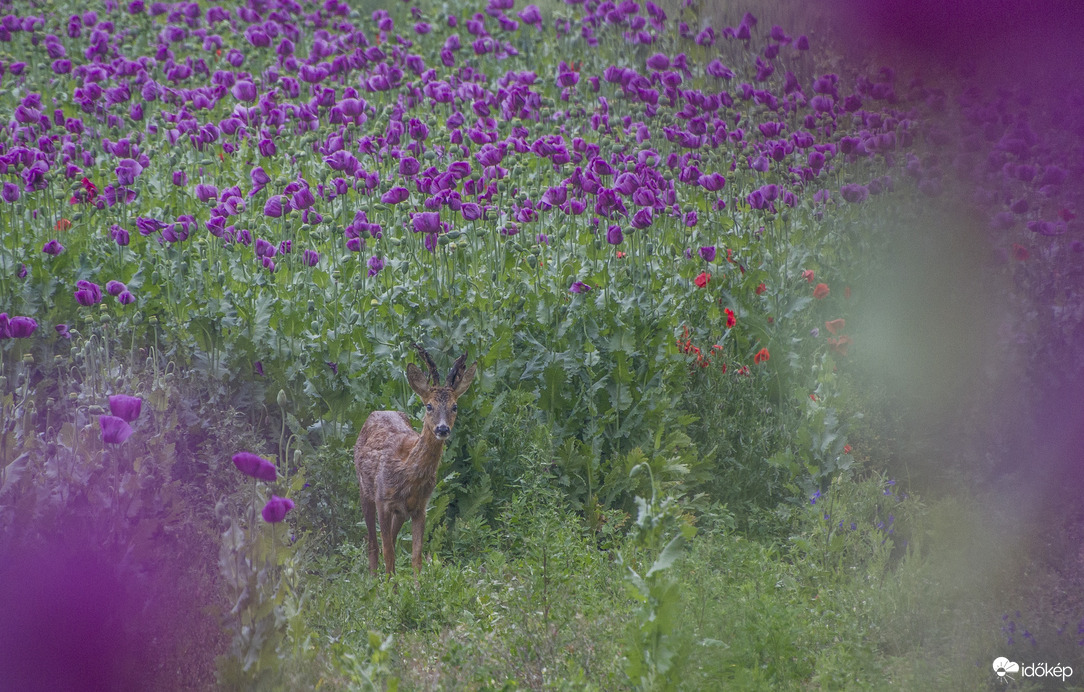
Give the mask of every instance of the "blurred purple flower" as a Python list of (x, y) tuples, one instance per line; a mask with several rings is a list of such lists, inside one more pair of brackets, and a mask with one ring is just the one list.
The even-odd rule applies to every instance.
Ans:
[(581, 281), (576, 281), (570, 286), (569, 290), (570, 292), (578, 294), (584, 293), (592, 289), (590, 286)]
[(42, 250), (43, 253), (53, 256), (57, 256), (63, 252), (65, 248), (58, 240), (54, 239), (44, 244)]
[(89, 306), (100, 302), (102, 296), (100, 286), (92, 282), (85, 280), (79, 280), (76, 284), (77, 288), (74, 294), (75, 299), (81, 306)]
[(312, 267), (318, 264), (320, 257), (319, 253), (311, 249), (307, 249), (303, 252), (302, 261), (306, 266)]
[(2, 190), (0, 194), (5, 202), (10, 203), (16, 202), (20, 197), (20, 190), (17, 184), (9, 182), (4, 182)]
[(71, 339), (70, 331), (68, 325), (61, 323), (63, 324), (58, 324), (54, 327), (59, 337), (67, 339)]
[(130, 241), (130, 236), (128, 231), (121, 227), (115, 224), (110, 226), (110, 234), (111, 236), (118, 246), (127, 246)]
[(99, 420), (103, 442), (107, 444), (118, 444), (122, 443), (132, 434), (133, 430), (127, 421), (119, 417), (111, 415), (100, 415)]
[(404, 187), (393, 187), (382, 195), (380, 201), (389, 204), (397, 204), (409, 198), (409, 191)]
[(124, 305), (132, 304), (135, 300), (134, 295), (130, 291), (126, 290), (120, 293), (117, 297), (118, 302)]
[(115, 171), (119, 184), (123, 186), (130, 186), (134, 184), (135, 180), (143, 171), (143, 167), (138, 161), (128, 158), (124, 158), (119, 161), (118, 165), (115, 169)]
[(202, 202), (217, 201), (219, 192), (217, 187), (213, 185), (201, 184), (197, 184), (195, 191), (197, 198)]
[(716, 246), (703, 246), (699, 248), (699, 254), (705, 261), (710, 263), (714, 261), (716, 257)]
[(413, 232), (434, 233), (439, 232), (440, 228), (439, 212), (418, 212), (413, 215), (412, 220)]
[(618, 225), (610, 225), (607, 230), (607, 242), (612, 245), (619, 245), (623, 242), (624, 236), (621, 227)]
[[(10, 318), (8, 325), (8, 329), (11, 338), (27, 338), (31, 336), (38, 326), (36, 321), (32, 318), (23, 316), (17, 316)], [(5, 319), (7, 314), (4, 314)]]
[(142, 398), (128, 395), (113, 395), (109, 397), (109, 404), (112, 415), (129, 422), (136, 420), (140, 416), (141, 410)]
[(251, 102), (256, 101), (258, 93), (255, 86), (251, 81), (243, 80), (237, 82), (232, 86), (230, 91), (233, 96), (240, 101)]
[(284, 520), (286, 514), (294, 508), (294, 504), (292, 500), (285, 498), (272, 495), (265, 505), (262, 511), (262, 516), (265, 521), (269, 523), (278, 523)]
[(277, 477), (276, 468), (273, 463), (255, 454), (248, 452), (240, 452), (232, 455), (232, 460), (235, 466), (242, 472), (254, 478), (268, 482), (274, 482)]
[(127, 289), (124, 283), (116, 280), (109, 280), (106, 285), (106, 292), (112, 296), (117, 296)]
[(374, 255), (368, 261), (368, 277), (374, 277), (384, 268), (385, 264), (383, 259)]
[(279, 195), (274, 195), (269, 198), (265, 204), (263, 212), (266, 217), (278, 218), (282, 216), (284, 211), (283, 204), (283, 196)]
[(869, 195), (869, 191), (867, 187), (856, 183), (852, 183), (841, 186), (840, 193), (844, 200), (853, 204), (865, 201)]
[(172, 183), (176, 186), (180, 187), (187, 186), (188, 180), (186, 172), (181, 170), (177, 170), (172, 173)]

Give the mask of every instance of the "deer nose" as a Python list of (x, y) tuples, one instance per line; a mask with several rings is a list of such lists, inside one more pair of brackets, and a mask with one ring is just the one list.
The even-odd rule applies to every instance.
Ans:
[(444, 424), (441, 424), (436, 427), (434, 431), (437, 436), (441, 438), (447, 437), (450, 433), (450, 427)]

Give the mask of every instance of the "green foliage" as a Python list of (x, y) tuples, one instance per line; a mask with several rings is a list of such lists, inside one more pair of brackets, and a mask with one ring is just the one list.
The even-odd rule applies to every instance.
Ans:
[(644, 565), (651, 564), (642, 575), (624, 560), (628, 593), (641, 604), (637, 620), (630, 624), (626, 671), (636, 688), (648, 690), (676, 688), (678, 679), (670, 675), (678, 648), (673, 633), (680, 603), (679, 582), (672, 569), (682, 553), (685, 543), (695, 535), (697, 529), (683, 519), (679, 505), (671, 495), (661, 496), (650, 466), (645, 462), (633, 468), (631, 474), (643, 473), (649, 476), (651, 488), (650, 500), (637, 496), (638, 513), (634, 524), (633, 544), (645, 553)]

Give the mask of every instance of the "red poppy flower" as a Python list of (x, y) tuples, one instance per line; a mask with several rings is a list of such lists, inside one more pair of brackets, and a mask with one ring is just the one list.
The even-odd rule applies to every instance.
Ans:
[(845, 327), (845, 319), (839, 318), (834, 320), (828, 321), (825, 324), (826, 329), (833, 335), (840, 333)]
[(764, 293), (766, 291), (766, 287), (765, 283), (762, 282), (756, 287), (755, 291), (756, 295), (760, 295)]
[(71, 228), (72, 222), (66, 218), (62, 218), (56, 222), (55, 226), (55, 230), (60, 231), (65, 231)]
[(851, 453), (852, 449), (851, 445), (847, 444), (846, 444), (843, 449), (844, 453), (849, 454)]
[(814, 281), (815, 274), (813, 270), (804, 270), (801, 275), (803, 279), (807, 281), (807, 283), (813, 283)]
[(754, 356), (754, 363), (759, 364), (768, 361), (770, 357), (770, 354), (767, 348), (761, 348)]
[(822, 299), (828, 296), (830, 291), (829, 287), (823, 283), (818, 283), (815, 287), (813, 293), (813, 297), (816, 299)]
[(732, 310), (728, 308), (724, 309), (726, 316), (726, 327), (731, 328), (735, 326), (737, 321), (735, 316)]
[(706, 287), (712, 277), (708, 272), (703, 272), (699, 275), (698, 275), (694, 281), (697, 287), (702, 288)]
[(847, 356), (848, 347), (852, 342), (851, 338), (845, 334), (838, 337), (829, 337), (828, 342), (829, 345), (832, 350), (842, 356)]

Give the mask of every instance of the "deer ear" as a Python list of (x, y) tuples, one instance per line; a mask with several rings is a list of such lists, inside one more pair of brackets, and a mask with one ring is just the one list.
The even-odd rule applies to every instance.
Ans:
[(419, 368), (414, 364), (409, 363), (406, 370), (408, 383), (413, 391), (424, 400), (429, 396), (430, 390), (428, 380), (428, 376)]
[(461, 396), (469, 387), (476, 373), (477, 367), (477, 360), (465, 371), (454, 385), (454, 393), (457, 398)]

